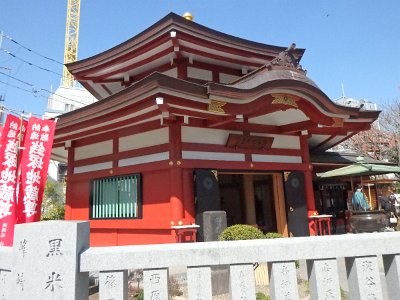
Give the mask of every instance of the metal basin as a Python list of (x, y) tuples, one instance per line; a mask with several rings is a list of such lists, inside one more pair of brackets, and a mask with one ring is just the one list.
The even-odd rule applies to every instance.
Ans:
[(385, 214), (383, 210), (373, 210), (371, 211), (353, 211), (349, 219), (349, 231), (353, 233), (374, 232), (381, 232), (385, 230), (385, 228), (389, 226), (389, 217)]

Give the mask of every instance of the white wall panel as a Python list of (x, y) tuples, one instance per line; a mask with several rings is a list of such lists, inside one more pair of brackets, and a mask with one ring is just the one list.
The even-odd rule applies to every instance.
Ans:
[(201, 69), (190, 67), (187, 68), (188, 77), (193, 78), (209, 81), (212, 81), (212, 71)]
[(300, 142), (300, 138), (296, 136), (284, 136), (276, 135), (274, 141), (272, 145), (272, 148), (285, 149), (301, 149)]
[(210, 160), (231, 161), (245, 161), (245, 154), (229, 153), (210, 152), (192, 151), (182, 151), (182, 158), (185, 159), (191, 159)]
[(229, 132), (224, 130), (214, 129), (209, 129), (193, 127), (188, 127), (184, 126), (186, 127), (182, 127), (182, 141), (189, 143), (201, 143), (208, 144), (225, 145), (229, 135), (229, 133), (233, 133), (242, 134), (239, 132)]
[(75, 150), (74, 156), (75, 154), (75, 161), (79, 160), (89, 158), (112, 154), (113, 150), (113, 142), (112, 140), (108, 140), (103, 142), (91, 144), (86, 146), (77, 147), (73, 150)]
[(133, 135), (119, 138), (119, 150), (120, 152), (147, 147), (168, 143), (169, 141), (169, 135), (168, 128), (163, 128), (154, 130)]
[(297, 136), (281, 135), (267, 134), (258, 133), (254, 134), (251, 134), (251, 135), (267, 137), (273, 137), (274, 139), (273, 143), (271, 147), (271, 148), (280, 149), (290, 149), (299, 150), (301, 149), (300, 142), (300, 138)]
[(269, 114), (256, 117), (252, 118), (249, 119), (249, 123), (261, 124), (278, 126), (290, 124), (298, 122), (308, 121), (309, 119), (301, 110), (297, 109), (287, 109), (289, 110), (282, 111), (278, 111), (270, 113)]
[(84, 173), (86, 172), (102, 170), (107, 169), (111, 169), (112, 167), (112, 162), (103, 162), (105, 163), (101, 163), (89, 165), (77, 167), (74, 168), (74, 174)]
[(292, 156), (272, 155), (265, 155), (253, 154), (252, 156), (252, 160), (255, 162), (268, 162), (287, 163), (302, 163), (302, 160), (300, 156)]
[(123, 159), (119, 160), (118, 165), (120, 167), (135, 165), (146, 163), (154, 162), (158, 161), (167, 160), (169, 159), (169, 152), (162, 152), (164, 153), (159, 153), (141, 156)]

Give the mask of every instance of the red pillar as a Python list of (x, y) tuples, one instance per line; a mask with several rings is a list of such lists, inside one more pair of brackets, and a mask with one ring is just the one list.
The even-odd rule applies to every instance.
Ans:
[(188, 220), (192, 220), (189, 222), (193, 223), (195, 220), (195, 214), (194, 193), (194, 192), (193, 169), (184, 169), (182, 170), (183, 178), (183, 199), (185, 215), (185, 219)]
[(73, 178), (74, 164), (74, 151), (73, 142), (71, 142), (71, 144), (67, 149), (68, 153), (67, 172), (66, 181), (67, 179), (66, 188), (66, 197), (65, 214), (64, 219), (67, 220), (71, 220), (72, 216), (72, 209), (71, 205), (72, 197), (72, 188), (73, 188), (71, 183), (68, 184), (68, 180), (70, 180)]
[(303, 165), (304, 164), (308, 167), (305, 171), (305, 186), (306, 202), (308, 211), (314, 211), (315, 209), (315, 201), (313, 188), (312, 175), (312, 165), (310, 161), (310, 157), (308, 143), (307, 138), (308, 140), (308, 134), (306, 135), (301, 135), (300, 138), (301, 149)]
[(169, 161), (170, 167), (170, 194), (171, 216), (171, 220), (178, 226), (178, 222), (184, 219), (183, 192), (182, 168), (180, 167), (182, 159), (181, 134), (181, 127), (178, 122), (174, 122), (169, 125), (169, 143), (170, 147), (169, 151), (170, 157)]
[(175, 58), (174, 63), (177, 68), (177, 77), (180, 79), (186, 80), (188, 76), (187, 77), (187, 73), (188, 59), (182, 58), (178, 59), (176, 59)]

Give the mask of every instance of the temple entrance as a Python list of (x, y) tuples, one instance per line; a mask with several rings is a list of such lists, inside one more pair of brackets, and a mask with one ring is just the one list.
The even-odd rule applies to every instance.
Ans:
[(264, 232), (278, 232), (275, 198), (274, 195), (274, 182), (272, 174), (246, 174), (224, 173), (218, 173), (221, 206), (221, 210), (226, 211), (227, 217), (227, 225), (242, 224), (247, 224), (255, 226)]
[(221, 210), (226, 212), (227, 220), (227, 226), (238, 224), (246, 224), (254, 226), (265, 232), (278, 232), (285, 235), (288, 235), (283, 177), (281, 173), (251, 173), (220, 171), (201, 170), (196, 170), (196, 212), (198, 221), (202, 212), (212, 210)]

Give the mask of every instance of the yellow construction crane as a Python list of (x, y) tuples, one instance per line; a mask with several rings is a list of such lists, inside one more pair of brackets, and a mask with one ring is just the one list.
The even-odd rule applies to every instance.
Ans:
[[(77, 60), (78, 40), (79, 30), (80, 8), (80, 0), (68, 0), (67, 12), (66, 29), (65, 41), (64, 58), (64, 64), (73, 62)], [(71, 88), (74, 87), (74, 82), (73, 77), (64, 65), (63, 71), (62, 86)]]

